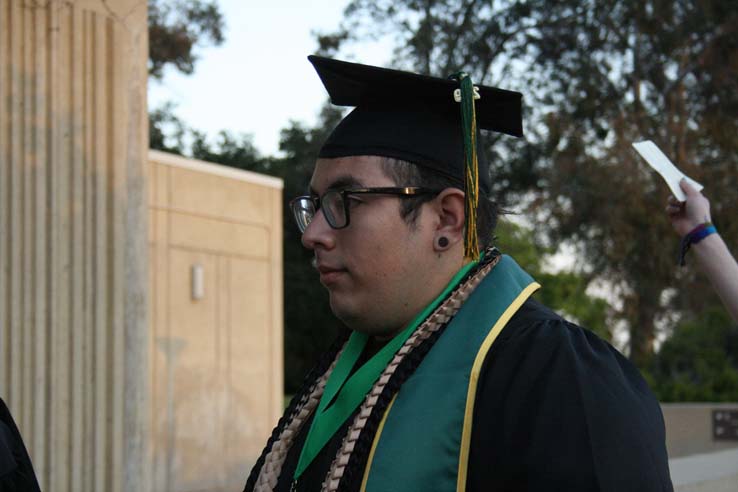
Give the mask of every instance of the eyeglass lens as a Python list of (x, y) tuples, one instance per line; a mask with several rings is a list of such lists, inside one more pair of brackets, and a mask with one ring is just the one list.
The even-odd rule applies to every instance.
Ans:
[(301, 233), (304, 232), (312, 220), (315, 214), (315, 205), (309, 198), (301, 198), (296, 200), (292, 204), (292, 209), (295, 220)]
[[(328, 190), (320, 200), (320, 206), (329, 225), (334, 228), (340, 228), (345, 227), (347, 219), (342, 195), (340, 191), (336, 190)], [(317, 212), (315, 204), (312, 199), (305, 197), (295, 200), (292, 204), (292, 211), (299, 229), (303, 233), (307, 228)]]
[(321, 199), (321, 208), (323, 211), (329, 224), (334, 228), (343, 228), (346, 224), (346, 215), (342, 192), (335, 190), (330, 190), (325, 193)]

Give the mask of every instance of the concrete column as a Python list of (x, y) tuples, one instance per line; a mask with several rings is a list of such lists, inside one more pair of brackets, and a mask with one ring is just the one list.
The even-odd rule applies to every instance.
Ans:
[(0, 0), (0, 393), (14, 413), (31, 455), (43, 490), (66, 492), (147, 490), (148, 451), (146, 446), (148, 405), (146, 382), (148, 272), (146, 181), (147, 126), (146, 111), (147, 48), (146, 2), (133, 0)]

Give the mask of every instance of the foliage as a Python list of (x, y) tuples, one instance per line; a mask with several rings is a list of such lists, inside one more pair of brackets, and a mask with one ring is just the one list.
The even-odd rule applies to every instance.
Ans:
[(193, 51), (195, 46), (209, 44), (220, 45), (224, 40), (223, 32), (224, 28), (223, 17), (215, 1), (207, 2), (200, 0), (148, 0), (149, 62), (149, 75), (158, 79), (162, 79), (164, 67), (170, 64), (183, 73), (192, 74), (197, 57)]
[[(686, 2), (681, 4), (595, 1), (581, 5), (559, 5), (533, 18), (551, 24), (529, 39), (528, 51), (542, 74), (555, 110), (547, 114), (543, 155), (548, 155), (547, 192), (540, 197), (547, 231), (554, 240), (572, 239), (582, 245), (586, 260), (609, 281), (623, 286), (626, 292), (621, 315), (630, 324), (631, 356), (643, 367), (651, 352), (656, 320), (675, 305), (662, 302), (663, 294), (675, 284), (674, 254), (677, 241), (671, 240), (665, 248), (664, 238), (675, 238), (662, 212), (667, 193), (656, 173), (647, 172), (629, 144), (645, 137), (653, 139), (686, 171), (704, 182), (716, 197), (728, 199), (729, 195), (714, 194), (725, 187), (724, 173), (736, 167), (738, 152), (736, 125), (738, 57), (724, 50), (738, 42), (738, 9), (725, 2)], [(692, 294), (691, 289), (680, 289), (676, 297), (689, 298), (698, 310), (706, 297)], [(733, 129), (733, 139), (725, 138), (722, 126)], [(735, 238), (736, 230), (725, 227), (722, 234)], [(717, 59), (715, 50), (728, 56)], [(703, 91), (711, 85), (717, 93)], [(738, 184), (733, 172), (732, 185)]]
[(236, 136), (225, 130), (219, 132), (214, 145), (209, 143), (205, 134), (197, 130), (190, 130), (192, 138), (191, 151), (192, 157), (205, 161), (218, 163), (236, 168), (258, 172), (267, 173), (271, 167), (272, 158), (262, 159), (258, 152), (254, 146), (250, 135), (244, 135)]
[[(171, 65), (184, 74), (193, 74), (197, 57), (194, 51), (196, 46), (204, 46), (210, 43), (217, 45), (223, 44), (224, 20), (216, 2), (205, 3), (200, 0), (148, 0), (149, 72), (150, 78), (162, 80), (165, 66)], [(158, 108), (149, 111), (149, 148), (183, 155), (186, 150), (186, 140), (195, 132), (174, 114), (174, 105), (170, 102)], [(196, 142), (198, 135), (194, 135)]]
[(606, 340), (613, 340), (608, 324), (610, 309), (608, 303), (603, 299), (591, 296), (587, 291), (588, 279), (584, 274), (573, 271), (560, 271), (553, 273), (544, 268), (544, 263), (555, 251), (536, 242), (532, 231), (507, 220), (501, 220), (496, 231), (498, 238), (496, 244), (503, 252), (512, 256), (542, 287), (534, 296), (541, 302), (568, 319), (593, 331)]
[(190, 130), (174, 113), (174, 104), (168, 103), (159, 108), (149, 111), (149, 148), (182, 155), (185, 150), (185, 139)]
[(680, 323), (670, 338), (666, 340), (660, 350), (653, 358), (648, 367), (648, 378), (660, 401), (668, 402), (679, 401), (738, 401), (738, 327), (719, 305), (706, 311), (698, 318)]
[[(523, 90), (526, 100), (527, 142), (492, 136), (486, 138), (498, 194), (506, 202), (529, 204), (527, 211), (534, 222), (536, 234), (550, 243), (570, 242), (582, 253), (578, 260), (624, 294), (616, 315), (627, 323), (630, 334), (630, 356), (642, 367), (648, 359), (656, 334), (656, 321), (676, 306), (694, 314), (705, 302), (704, 293), (679, 289), (670, 297), (673, 285), (692, 280), (690, 271), (673, 272), (678, 243), (662, 211), (668, 193), (657, 175), (647, 170), (631, 148), (630, 143), (647, 137), (655, 141), (683, 170), (705, 184), (714, 200), (714, 217), (721, 218), (723, 209), (738, 198), (738, 38), (738, 3), (715, 0), (672, 2), (629, 0), (524, 0), (513, 2), (470, 0), (355, 0), (346, 8), (344, 25), (332, 42), (349, 32), (347, 42), (389, 32), (396, 39), (395, 66), (442, 76), (465, 68), (477, 82)], [(738, 224), (720, 223), (720, 229), (728, 244), (738, 241)]]

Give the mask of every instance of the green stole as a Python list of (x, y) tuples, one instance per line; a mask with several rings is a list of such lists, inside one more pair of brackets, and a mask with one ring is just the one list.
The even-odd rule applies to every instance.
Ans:
[(496, 338), (509, 320), (525, 301), (540, 286), (509, 257), (505, 255), (475, 289), (413, 374), (403, 385), (386, 411), (375, 436), (367, 463), (361, 489), (373, 492), (404, 492), (410, 490), (421, 490), (425, 492), (465, 490), (474, 403), (479, 374), (486, 355)]
[(467, 264), (457, 272), (438, 297), (416, 315), (414, 319), (376, 354), (352, 375), (351, 371), (366, 346), (368, 335), (356, 332), (352, 333), (334, 369), (329, 377), (301, 452), (293, 478), (293, 490), (305, 470), (338, 429), (361, 403), (394, 355), (416, 329), (443, 301), (478, 262), (474, 261)]

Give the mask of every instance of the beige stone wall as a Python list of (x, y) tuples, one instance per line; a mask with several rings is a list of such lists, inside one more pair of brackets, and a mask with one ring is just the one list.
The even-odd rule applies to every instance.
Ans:
[(738, 441), (718, 440), (713, 439), (712, 420), (712, 410), (738, 410), (738, 402), (735, 403), (665, 403), (661, 405), (665, 421), (667, 450), (670, 458), (674, 458), (738, 448)]
[[(151, 151), (149, 182), (151, 328), (150, 335), (152, 432), (151, 436), (153, 489), (159, 491), (241, 491), (249, 472), (283, 407), (282, 281), (282, 181), (265, 176)], [(201, 271), (202, 286), (199, 300), (193, 294), (193, 268)]]
[(0, 395), (7, 400), (28, 445), (43, 491), (147, 491), (146, 409), (147, 235), (144, 178), (146, 159), (146, 70), (147, 50), (146, 3), (135, 0), (0, 0), (0, 362)]

